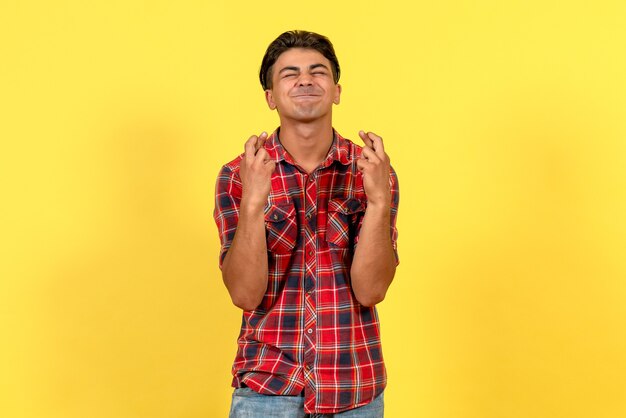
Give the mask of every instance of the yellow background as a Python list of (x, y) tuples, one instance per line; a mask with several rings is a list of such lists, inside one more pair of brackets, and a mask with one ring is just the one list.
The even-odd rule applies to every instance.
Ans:
[(359, 128), (382, 134), (400, 181), (399, 245), (401, 264), (386, 300), (379, 306), (389, 379), (386, 401), (387, 417), (462, 418), (613, 418), (626, 416), (626, 36), (626, 1), (496, 1), (349, 2), (105, 1), (2, 1), (0, 5), (0, 176), (2, 201), (0, 207), (0, 416), (4, 418), (115, 418), (225, 417), (230, 403), (230, 371), (241, 314), (230, 302), (217, 268), (218, 236), (212, 217), (214, 184), (219, 167), (240, 152), (247, 136), (277, 127), (278, 118), (266, 107), (256, 73), (267, 44), (286, 29), (302, 28), (326, 34), (334, 43), (343, 69), (341, 106), (335, 108), (335, 128), (356, 141)]

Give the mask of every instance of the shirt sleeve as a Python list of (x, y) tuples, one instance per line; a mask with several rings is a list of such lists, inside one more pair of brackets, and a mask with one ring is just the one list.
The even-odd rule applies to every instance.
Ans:
[(399, 258), (397, 249), (397, 245), (398, 231), (396, 225), (397, 216), (399, 203), (399, 184), (397, 175), (394, 169), (391, 168), (390, 182), (392, 198), (391, 206), (390, 225), (391, 230), (390, 231), (392, 244), (394, 252), (396, 259), (396, 265), (400, 264), (399, 263)]
[(218, 230), (221, 246), (219, 258), (219, 266), (221, 270), (226, 254), (232, 243), (238, 223), (241, 198), (241, 183), (238, 172), (234, 171), (227, 166), (223, 166), (218, 175), (215, 190), (215, 202), (214, 217)]

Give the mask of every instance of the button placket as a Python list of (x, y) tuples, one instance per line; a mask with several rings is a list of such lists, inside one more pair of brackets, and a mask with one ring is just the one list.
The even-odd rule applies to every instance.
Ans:
[(316, 385), (315, 374), (312, 368), (316, 357), (316, 348), (317, 343), (316, 339), (317, 317), (316, 299), (314, 291), (316, 287), (316, 266), (317, 262), (316, 245), (317, 236), (316, 232), (316, 228), (312, 221), (315, 217), (317, 198), (316, 182), (314, 176), (305, 174), (302, 179), (303, 198), (302, 232), (304, 235), (304, 242), (303, 255), (305, 268), (304, 275), (304, 281), (303, 296), (305, 305), (303, 334), (305, 343), (304, 358), (304, 363), (310, 367), (307, 371), (305, 367), (305, 377), (308, 385), (314, 394)]

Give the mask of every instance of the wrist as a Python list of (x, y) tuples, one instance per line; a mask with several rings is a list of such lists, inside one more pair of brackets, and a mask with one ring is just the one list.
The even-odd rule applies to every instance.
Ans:
[(369, 200), (368, 198), (367, 204), (366, 211), (371, 213), (375, 213), (387, 215), (390, 214), (391, 208), (391, 200), (387, 201), (388, 200)]
[(240, 212), (250, 215), (254, 215), (263, 214), (267, 199), (262, 199), (257, 197), (247, 196), (243, 195), (240, 205)]
[(387, 210), (391, 209), (391, 204), (392, 198), (391, 193), (384, 193), (377, 195), (367, 196), (367, 204), (369, 208), (371, 206), (378, 209)]

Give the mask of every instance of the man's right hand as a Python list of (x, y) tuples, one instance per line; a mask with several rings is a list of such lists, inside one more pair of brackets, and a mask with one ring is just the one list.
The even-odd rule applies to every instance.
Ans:
[(222, 266), (222, 277), (234, 304), (244, 310), (252, 310), (258, 307), (267, 291), (268, 281), (268, 257), (266, 237), (266, 227), (264, 221), (264, 210), (271, 188), (271, 178), (276, 165), (264, 148), (264, 144), (268, 136), (264, 131), (260, 136), (253, 135), (246, 142), (244, 155), (240, 162), (239, 176), (242, 184), (242, 193), (236, 230), (230, 247), (225, 256)]
[(242, 184), (242, 200), (247, 200), (247, 203), (256, 206), (264, 207), (271, 189), (271, 178), (277, 164), (271, 159), (263, 146), (269, 135), (264, 131), (260, 136), (252, 135), (246, 142), (244, 146), (245, 152), (240, 164), (240, 176)]

